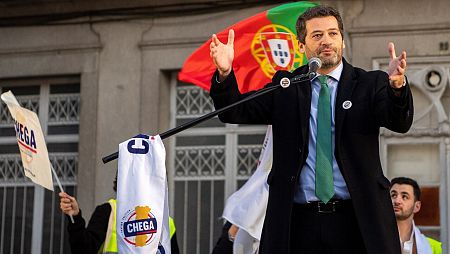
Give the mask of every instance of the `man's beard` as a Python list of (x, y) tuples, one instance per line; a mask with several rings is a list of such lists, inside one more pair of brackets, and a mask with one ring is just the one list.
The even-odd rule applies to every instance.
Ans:
[(397, 219), (397, 220), (402, 221), (407, 219), (411, 217), (413, 213), (414, 207), (413, 205), (410, 209), (405, 210), (401, 210), (401, 213), (399, 214), (395, 213), (395, 215)]
[(328, 58), (323, 58), (319, 56), (322, 62), (322, 67), (320, 68), (328, 69), (336, 66), (340, 63), (341, 57), (338, 55), (334, 56), (336, 57)]
[(315, 51), (313, 51), (309, 50), (312, 56), (310, 57), (318, 57), (322, 62), (321, 68), (324, 69), (328, 69), (337, 66), (340, 62), (342, 58), (342, 52), (343, 48), (342, 47), (339, 51), (337, 48), (330, 48), (335, 52), (335, 55), (330, 58), (327, 58), (320, 56), (321, 52), (326, 49), (329, 49), (330, 47), (323, 46), (325, 47), (321, 47)]

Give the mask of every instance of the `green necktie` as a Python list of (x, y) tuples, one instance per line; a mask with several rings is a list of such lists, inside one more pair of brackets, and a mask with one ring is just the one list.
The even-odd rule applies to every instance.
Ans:
[(318, 103), (317, 122), (316, 150), (315, 187), (316, 196), (323, 202), (326, 203), (334, 196), (334, 188), (332, 166), (332, 146), (331, 123), (331, 112), (330, 93), (327, 82), (328, 76), (319, 76), (318, 78), (321, 84)]

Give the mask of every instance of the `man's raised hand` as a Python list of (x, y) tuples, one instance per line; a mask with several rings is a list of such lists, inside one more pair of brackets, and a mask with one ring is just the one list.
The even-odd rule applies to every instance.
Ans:
[(234, 57), (234, 30), (230, 28), (229, 32), (227, 45), (220, 42), (215, 33), (212, 36), (212, 40), (210, 44), (210, 55), (219, 73), (220, 79), (222, 81), (229, 75), (232, 69), (232, 64)]
[(396, 57), (395, 47), (393, 43), (391, 41), (388, 45), (389, 54), (390, 56), (390, 60), (388, 70), (388, 72), (390, 84), (393, 88), (401, 88), (403, 85), (405, 81), (405, 76), (404, 76), (407, 64), (406, 63), (406, 53), (404, 50), (400, 56)]

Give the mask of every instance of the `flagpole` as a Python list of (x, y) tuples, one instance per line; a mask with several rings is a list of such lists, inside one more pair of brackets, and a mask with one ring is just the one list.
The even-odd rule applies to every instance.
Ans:
[[(64, 192), (63, 188), (59, 179), (57, 175), (55, 170), (54, 169), (52, 164), (51, 163), (50, 161), (50, 166), (56, 180), (58, 185), (61, 192)], [(73, 224), (75, 223), (72, 215), (69, 215), (70, 219)]]
[[(281, 84), (277, 84), (277, 85), (266, 87), (245, 98), (241, 100), (219, 109), (215, 111), (209, 113), (172, 129), (170, 129), (160, 134), (161, 139), (167, 138), (182, 131), (214, 117), (221, 113), (229, 110), (243, 103), (254, 99), (260, 96), (271, 92), (283, 87), (284, 88)], [(308, 81), (315, 76), (310, 73), (306, 73), (308, 74), (303, 74), (296, 77), (295, 81), (290, 83), (299, 83)], [(102, 158), (103, 163), (105, 164), (109, 162), (118, 158), (119, 153), (116, 152)]]

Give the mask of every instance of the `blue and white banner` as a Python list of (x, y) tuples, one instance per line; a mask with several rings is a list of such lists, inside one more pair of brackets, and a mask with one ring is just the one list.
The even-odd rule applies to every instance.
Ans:
[(156, 136), (139, 135), (134, 138), (127, 140), (119, 145), (117, 196), (117, 241), (119, 253), (144, 253), (171, 254), (170, 243), (169, 215), (168, 200), (168, 189), (166, 176), (165, 159), (166, 155), (164, 146), (160, 137)]
[(267, 178), (272, 166), (273, 157), (272, 152), (273, 143), (272, 138), (272, 126), (268, 126), (262, 150), (257, 168), (254, 173), (242, 187), (228, 198), (224, 209), (223, 216), (226, 220), (239, 227), (239, 230), (234, 243), (234, 253), (256, 253), (262, 231), (268, 199), (269, 191), (269, 187), (267, 183)]

